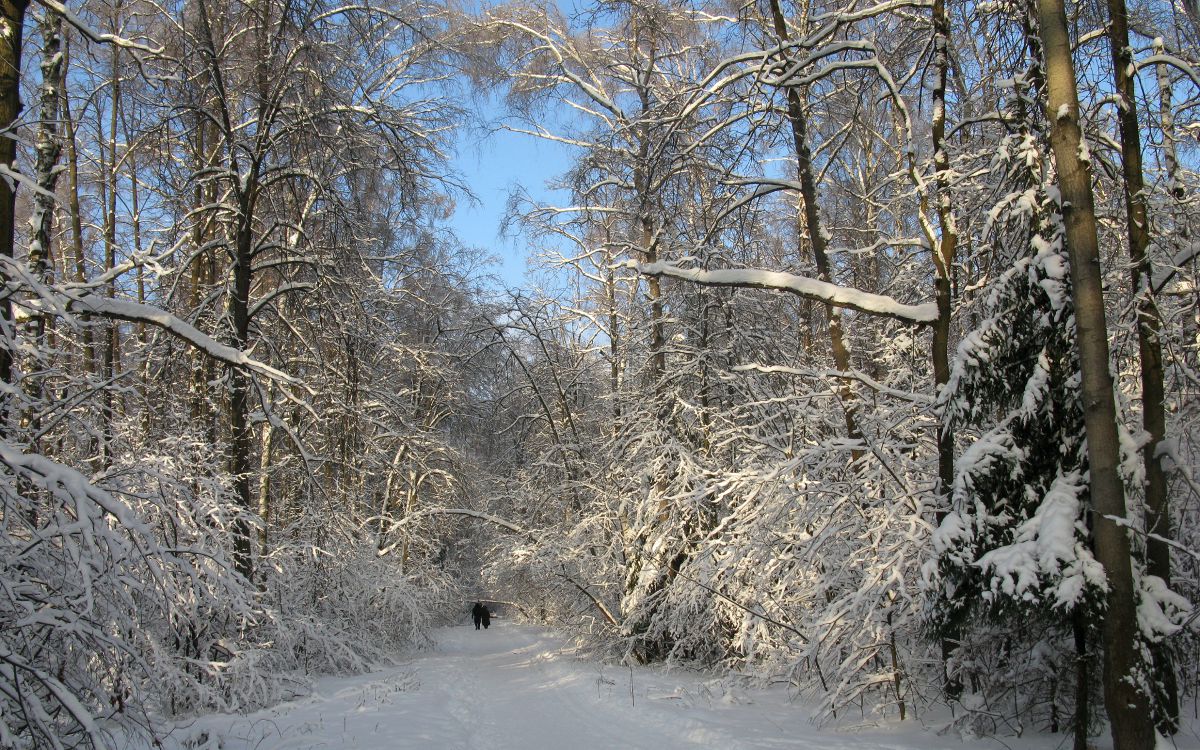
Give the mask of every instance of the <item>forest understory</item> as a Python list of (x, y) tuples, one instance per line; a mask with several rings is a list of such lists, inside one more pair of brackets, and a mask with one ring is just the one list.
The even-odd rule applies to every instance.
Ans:
[[(464, 3), (424, 0), (0, 0), (0, 748), (109, 748), (132, 734), (152, 743), (178, 721), (213, 712), (252, 712), (305, 693), (320, 676), (364, 673), (382, 660), (430, 645), (431, 633), (478, 598), (500, 601), (525, 622), (562, 628), (616, 664), (682, 664), (787, 684), (815, 701), (812, 722), (825, 727), (850, 714), (905, 722), (948, 711), (962, 736), (1060, 735), (1064, 746), (1146, 750), (1196, 720), (1200, 680), (1200, 248), (1200, 12), (1191, 0), (750, 0)], [(568, 156), (544, 191), (514, 179), (501, 232), (528, 251), (530, 272), (521, 283), (497, 274), (496, 248), (471, 246), (455, 233), (455, 214), (478, 197), (452, 159), (470, 138), (497, 132), (544, 142)]]

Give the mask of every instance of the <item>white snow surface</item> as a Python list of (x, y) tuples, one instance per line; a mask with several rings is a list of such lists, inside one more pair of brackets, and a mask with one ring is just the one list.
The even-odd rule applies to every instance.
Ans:
[[(808, 721), (813, 711), (802, 702), (789, 699), (786, 689), (760, 690), (734, 687), (710, 674), (658, 667), (627, 667), (586, 660), (565, 637), (544, 629), (501, 622), (481, 632), (468, 625), (441, 629), (435, 633), (436, 648), (400, 665), (360, 676), (319, 680), (310, 696), (249, 715), (207, 715), (179, 728), (164, 745), (169, 750), (308, 750), (338, 748), (369, 750), (588, 750), (633, 748), (649, 750), (787, 748), (794, 750), (964, 750), (1004, 747), (993, 739), (964, 740), (954, 729), (940, 735), (913, 721), (857, 724), (841, 728), (817, 728)], [(1005, 739), (1011, 746), (1040, 750), (1063, 747), (1064, 736), (1029, 736)]]

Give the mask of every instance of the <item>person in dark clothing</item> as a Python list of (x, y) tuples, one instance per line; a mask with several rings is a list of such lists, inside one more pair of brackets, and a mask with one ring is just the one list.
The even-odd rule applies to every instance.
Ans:
[(482, 622), (487, 612), (486, 608), (480, 602), (476, 602), (472, 609), (472, 618), (476, 630), (479, 630)]
[(486, 606), (482, 606), (482, 611), (481, 615), (482, 625), (484, 629), (488, 629), (490, 625), (490, 612)]

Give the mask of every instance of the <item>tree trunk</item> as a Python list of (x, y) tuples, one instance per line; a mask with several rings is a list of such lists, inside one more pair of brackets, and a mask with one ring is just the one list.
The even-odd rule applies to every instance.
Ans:
[[(229, 464), (240, 514), (233, 524), (235, 569), (248, 580), (252, 580), (253, 570), (250, 517), (256, 510), (251, 490), (251, 460), (253, 437), (253, 428), (249, 420), (251, 388), (249, 376), (242, 368), (231, 365), (229, 371), (229, 421), (231, 433)], [(252, 272), (251, 268), (253, 240), (251, 220), (254, 208), (254, 188), (251, 184), (239, 204), (238, 228), (233, 249), (232, 286), (227, 298), (227, 312), (233, 327), (231, 345), (238, 350), (246, 350), (249, 339), (249, 300)]]
[[(933, 8), (935, 35), (934, 46), (935, 82), (933, 91), (932, 138), (934, 157), (937, 212), (941, 234), (933, 256), (936, 273), (935, 282), (935, 301), (939, 316), (934, 326), (932, 359), (936, 388), (939, 392), (950, 380), (949, 354), (950, 327), (952, 312), (952, 276), (958, 240), (958, 234), (951, 204), (950, 188), (948, 179), (949, 161), (945, 143), (946, 113), (946, 98), (949, 64), (948, 48), (950, 35), (950, 26), (945, 7), (945, 0), (935, 0)], [(944, 424), (938, 436), (938, 495), (948, 508), (949, 495), (954, 479), (954, 447), (953, 432)]]
[[(39, 22), (42, 40), (42, 49), (39, 121), (36, 142), (35, 180), (39, 189), (32, 198), (33, 209), (29, 218), (29, 244), (27, 263), (30, 275), (40, 283), (49, 286), (53, 281), (51, 236), (56, 205), (55, 192), (59, 173), (57, 168), (62, 146), (58, 131), (60, 96), (58, 88), (62, 80), (62, 57), (60, 53), (62, 37), (62, 16), (46, 8)], [(27, 375), (23, 380), (23, 388), (29, 405), (21, 419), (22, 428), (37, 434), (40, 422), (38, 404), (43, 400), (46, 387), (44, 376)], [(29, 315), (25, 326), (25, 343), (37, 358), (48, 356), (46, 336), (48, 317), (44, 312)], [(35, 439), (29, 450), (41, 453), (40, 443)], [(48, 362), (33, 369), (45, 371)]]
[[(140, 212), (139, 173), (136, 160), (131, 153), (128, 159), (130, 174), (131, 226), (131, 237), (135, 257), (141, 258), (142, 253), (142, 246)], [(146, 303), (146, 280), (145, 271), (142, 263), (138, 262), (136, 273), (136, 279), (137, 301), (141, 304)], [(145, 356), (144, 350), (148, 342), (147, 329), (145, 322), (138, 322), (135, 328), (137, 341)]]
[[(932, 145), (934, 153), (936, 210), (940, 232), (933, 254), (935, 270), (935, 302), (939, 314), (934, 326), (931, 355), (935, 381), (935, 391), (938, 395), (950, 380), (950, 328), (952, 313), (952, 277), (958, 241), (958, 234), (952, 207), (948, 175), (949, 159), (945, 142), (950, 26), (944, 0), (935, 0), (933, 7), (935, 80), (932, 95)], [(937, 439), (938, 459), (938, 477), (935, 492), (938, 504), (936, 519), (940, 525), (949, 511), (955, 472), (954, 455), (954, 432), (946, 420), (939, 424)], [(943, 689), (948, 698), (955, 699), (961, 694), (962, 686), (960, 679), (949, 671), (948, 662), (961, 637), (956, 628), (943, 636), (941, 645), (944, 673)]]
[[(192, 228), (192, 240), (195, 250), (189, 267), (188, 306), (189, 310), (198, 310), (205, 294), (216, 278), (214, 263), (210, 260), (211, 250), (207, 249), (212, 236), (214, 221), (211, 217), (199, 214), (201, 207), (214, 203), (216, 194), (211, 184), (197, 181), (194, 187), (192, 210), (198, 212)], [(210, 434), (215, 420), (210, 412), (208, 395), (209, 383), (213, 382), (211, 359), (197, 353), (192, 355), (190, 401), (190, 412), (193, 423), (208, 425)], [(198, 114), (194, 128), (194, 156), (199, 164), (206, 168), (214, 166), (217, 150), (208, 142), (212, 127), (208, 120)]]
[[(62, 76), (61, 38), (62, 16), (54, 11), (46, 10), (40, 23), (42, 40), (41, 84), (39, 122), (35, 149), (36, 153), (35, 176), (40, 190), (33, 198), (33, 211), (29, 220), (30, 245), (28, 259), (29, 270), (41, 282), (47, 281), (50, 267), (51, 247), (51, 234), (56, 203), (54, 196), (58, 178), (57, 166), (61, 151), (61, 141), (58, 133), (60, 94), (58, 89)], [(36, 315), (33, 320), (38, 321), (39, 335), (44, 329), (44, 315)]]
[(1087, 652), (1087, 626), (1084, 613), (1077, 609), (1072, 618), (1076, 660), (1075, 669), (1075, 711), (1073, 733), (1073, 750), (1088, 750), (1087, 740), (1090, 721), (1090, 664)]
[(270, 468), (272, 457), (273, 425), (269, 420), (264, 423), (261, 441), (261, 449), (259, 469), (257, 508), (261, 523), (258, 536), (260, 560), (269, 554), (269, 531), (271, 506), (270, 501), (271, 487)]
[[(1169, 68), (1164, 62), (1156, 65), (1159, 96), (1159, 106), (1160, 128), (1163, 135), (1161, 149), (1168, 181), (1168, 189), (1172, 198), (1178, 201), (1184, 197), (1185, 193), (1178, 177), (1179, 165), (1177, 152), (1172, 97), (1172, 83)], [(1163, 55), (1165, 50), (1161, 40), (1156, 40), (1153, 52), (1157, 55)], [(1178, 232), (1185, 233), (1187, 229), (1186, 224), (1175, 227)]]
[[(403, 509), (401, 518), (406, 519), (410, 517), (415, 509), (418, 487), (417, 472), (411, 469), (408, 472)], [(401, 556), (401, 574), (409, 570), (411, 533), (406, 529), (403, 533)]]
[[(1163, 323), (1151, 289), (1152, 269), (1147, 251), (1150, 240), (1135, 87), (1132, 71), (1133, 59), (1129, 40), (1127, 11), (1124, 0), (1108, 0), (1110, 17), (1109, 36), (1116, 89), (1119, 96), (1119, 122), (1130, 260), (1131, 288), (1136, 300), (1137, 327), (1139, 348), (1143, 427), (1149, 438), (1142, 451), (1145, 474), (1145, 523), (1147, 534), (1147, 573), (1160, 577), (1168, 586), (1171, 581), (1169, 540), (1171, 536), (1166, 476), (1157, 453), (1166, 435), (1163, 359), (1159, 334)], [(1162, 733), (1170, 735), (1178, 731), (1179, 702), (1173, 659), (1165, 643), (1152, 646), (1153, 674), (1161, 683), (1156, 691), (1153, 709), (1157, 726)]]
[[(811, 150), (807, 142), (807, 122), (799, 92), (792, 86), (786, 92), (788, 118), (791, 128), (797, 163), (797, 173), (800, 184), (805, 227), (819, 279), (833, 284), (832, 270), (828, 255), (826, 239), (821, 229), (816, 184), (813, 172)], [(851, 370), (849, 350), (846, 344), (839, 310), (827, 303), (825, 309), (834, 363), (838, 371), (845, 373)], [(861, 433), (857, 427), (853, 393), (844, 381), (838, 388), (843, 407), (847, 436), (852, 440), (861, 440)], [(787, 43), (789, 36), (779, 0), (770, 0), (773, 29), (780, 42)], [(855, 461), (862, 456), (862, 450), (854, 450), (853, 455)]]
[(620, 363), (619, 359), (621, 346), (617, 303), (615, 274), (612, 265), (611, 255), (605, 255), (608, 259), (605, 282), (606, 303), (609, 323), (610, 389), (612, 404), (612, 434), (615, 439), (620, 434), (621, 408), (619, 395), (621, 375)]
[(1089, 164), (1081, 158), (1082, 135), (1079, 123), (1078, 94), (1063, 0), (1037, 0), (1039, 31), (1046, 57), (1047, 110), (1062, 202), (1066, 244), (1069, 254), (1077, 330), (1094, 523), (1096, 557), (1105, 569), (1108, 584), (1107, 605), (1102, 628), (1105, 705), (1110, 719), (1114, 750), (1145, 750), (1155, 745), (1154, 729), (1145, 696), (1138, 690), (1138, 631), (1129, 537), (1119, 522), (1125, 519), (1124, 489), (1119, 473), (1119, 444), (1109, 354), (1096, 223)]
[[(109, 113), (109, 138), (107, 158), (106, 180), (101, 184), (104, 226), (104, 271), (112, 271), (117, 263), (116, 237), (117, 221), (116, 213), (118, 184), (118, 147), (117, 130), (119, 115), (120, 91), (120, 48), (114, 45), (111, 51), (110, 66), (111, 105)], [(106, 467), (111, 464), (113, 453), (114, 425), (117, 408), (112, 388), (104, 388), (101, 393), (102, 413), (101, 466)], [(120, 328), (116, 321), (110, 320), (105, 323), (106, 336), (102, 352), (102, 376), (110, 381), (115, 379), (119, 368)], [(114, 278), (105, 283), (104, 296), (110, 299), (115, 297), (116, 284)], [(117, 14), (120, 7), (119, 0), (113, 7), (113, 34), (118, 32)]]
[[(68, 200), (67, 208), (71, 224), (72, 269), (73, 281), (83, 284), (87, 277), (82, 222), (79, 180), (78, 157), (75, 126), (65, 85), (59, 89), (62, 96), (61, 111), (63, 126), (63, 139), (67, 154)], [(90, 312), (81, 314), (83, 349), (82, 357), (83, 371), (89, 375), (95, 374), (95, 358), (94, 337)], [(64, 37), (62, 73), (65, 79), (70, 60), (70, 37)]]
[[(649, 301), (651, 310), (651, 340), (650, 344), (651, 368), (650, 376), (656, 392), (659, 396), (664, 395), (666, 364), (664, 311), (660, 279), (652, 276), (647, 279)], [(658, 259), (657, 246), (652, 213), (653, 209), (650, 198), (647, 170), (643, 160), (648, 158), (646, 145), (650, 141), (644, 136), (639, 158), (639, 165), (635, 170), (635, 186), (640, 199), (639, 212), (640, 239), (643, 262), (649, 264), (656, 263)]]
[[(20, 100), (20, 79), (23, 26), (28, 0), (0, 0), (0, 165), (15, 173), (16, 142), (9, 134), (22, 108)], [(0, 177), (0, 253), (14, 259), (15, 205), (16, 183), (7, 177)], [(0, 335), (9, 340), (0, 346), (0, 382), (10, 386), (13, 381), (13, 354), (11, 338), (14, 334), (14, 314), (7, 294), (0, 306)], [(6, 435), (8, 431), (10, 396), (0, 396), (0, 434)]]

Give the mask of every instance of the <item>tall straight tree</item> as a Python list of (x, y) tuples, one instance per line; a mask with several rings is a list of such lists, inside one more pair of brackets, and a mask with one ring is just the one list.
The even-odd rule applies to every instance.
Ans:
[[(423, 4), (367, 3), (350, 6), (298, 5), (272, 0), (225, 4), (198, 1), (183, 28), (184, 74), (177, 77), (183, 108), (164, 111), (178, 129), (187, 128), (196, 157), (202, 164), (183, 172), (175, 196), (190, 195), (195, 206), (179, 211), (194, 231), (180, 242), (191, 247), (194, 314), (232, 347), (242, 350), (270, 341), (269, 349), (284, 358), (298, 348), (330, 365), (344, 354), (347, 379), (360, 361), (349, 337), (324, 330), (307, 311), (311, 305), (332, 313), (343, 290), (317, 295), (315, 289), (338, 284), (337, 263), (353, 261), (360, 272), (384, 274), (379, 261), (353, 254), (379, 240), (364, 237), (362, 245), (348, 241), (367, 226), (361, 208), (364, 196), (389, 195), (405, 202), (405, 221), (422, 213), (442, 130), (454, 111), (411, 96), (438, 47), (428, 39), (439, 22), (439, 10)], [(226, 441), (227, 467), (242, 507), (230, 527), (238, 570), (248, 577), (254, 574), (252, 532), (261, 505), (254, 478), (261, 468), (258, 410), (273, 411), (250, 372), (231, 367), (225, 378), (218, 437)], [(336, 440), (328, 446), (332, 456), (351, 455), (351, 440)], [(354, 411), (355, 380), (337, 386), (347, 394), (346, 408)], [(326, 462), (322, 481), (334, 481), (340, 462)], [(347, 41), (370, 31), (373, 42), (362, 46)], [(402, 237), (400, 226), (388, 230)]]
[[(0, 175), (0, 253), (10, 259), (14, 258), (14, 248), (16, 183), (15, 179), (16, 139), (12, 131), (21, 109), (20, 80), (23, 30), (28, 0), (1, 0), (0, 5), (0, 164), (9, 174)], [(12, 384), (13, 353), (11, 343), (15, 338), (13, 310), (10, 298), (6, 293), (0, 308), (0, 383)], [(6, 431), (10, 407), (8, 395), (0, 396), (0, 431)]]
[(1069, 256), (1080, 363), (1096, 557), (1104, 568), (1108, 584), (1107, 605), (1102, 628), (1104, 696), (1115, 750), (1144, 750), (1154, 745), (1154, 726), (1146, 695), (1140, 690), (1140, 652), (1130, 542), (1126, 525), (1125, 491), (1119, 471), (1120, 449), (1110, 361), (1090, 163), (1084, 159), (1078, 90), (1064, 0), (1037, 0), (1038, 30), (1046, 60), (1046, 110), (1061, 195), (1066, 244)]
[[(951, 24), (945, 0), (934, 0), (932, 9), (934, 84), (931, 94), (932, 102), (931, 144), (933, 149), (934, 193), (940, 234), (936, 239), (932, 253), (935, 270), (935, 301), (938, 311), (938, 319), (934, 325), (931, 354), (935, 385), (940, 395), (950, 380), (950, 338), (953, 298), (952, 277), (957, 254), (958, 232), (953, 209), (949, 175), (950, 165), (948, 146), (946, 140), (947, 100), (950, 66)], [(935, 492), (939, 506), (936, 516), (939, 523), (943, 520), (949, 507), (955, 472), (955, 449), (954, 430), (947, 420), (940, 420), (937, 433), (938, 472)], [(943, 661), (947, 662), (959, 635), (950, 628), (942, 642)], [(945, 691), (949, 697), (957, 697), (962, 687), (960, 680), (947, 672)]]
[[(827, 234), (821, 226), (817, 181), (814, 172), (812, 150), (809, 141), (807, 118), (801, 86), (791, 85), (786, 87), (787, 117), (791, 132), (802, 206), (804, 231), (802, 236), (807, 239), (820, 280), (829, 284), (834, 281), (829, 257)], [(852, 368), (842, 323), (842, 312), (827, 302), (825, 310), (834, 364), (842, 372), (849, 372)], [(771, 29), (782, 48), (786, 48), (790, 40), (787, 23), (779, 0), (769, 0)], [(852, 391), (844, 382), (840, 389), (848, 439), (861, 440), (854, 409)], [(852, 453), (856, 459), (861, 456), (861, 450), (857, 449)]]
[[(1162, 323), (1152, 287), (1152, 268), (1148, 252), (1150, 244), (1149, 214), (1142, 159), (1142, 145), (1135, 88), (1133, 51), (1130, 45), (1128, 12), (1124, 0), (1108, 0), (1109, 19), (1108, 38), (1110, 43), (1115, 87), (1118, 95), (1118, 118), (1132, 292), (1134, 296), (1141, 385), (1142, 425), (1147, 437), (1141, 453), (1144, 469), (1145, 516), (1147, 559), (1146, 574), (1157, 576), (1169, 587), (1171, 579), (1170, 550), (1171, 529), (1167, 482), (1160, 452), (1166, 437), (1166, 420), (1162, 345), (1160, 339)], [(1179, 704), (1174, 663), (1167, 645), (1159, 643), (1152, 646), (1154, 674), (1156, 680), (1154, 708), (1157, 726), (1165, 735), (1178, 732)]]

